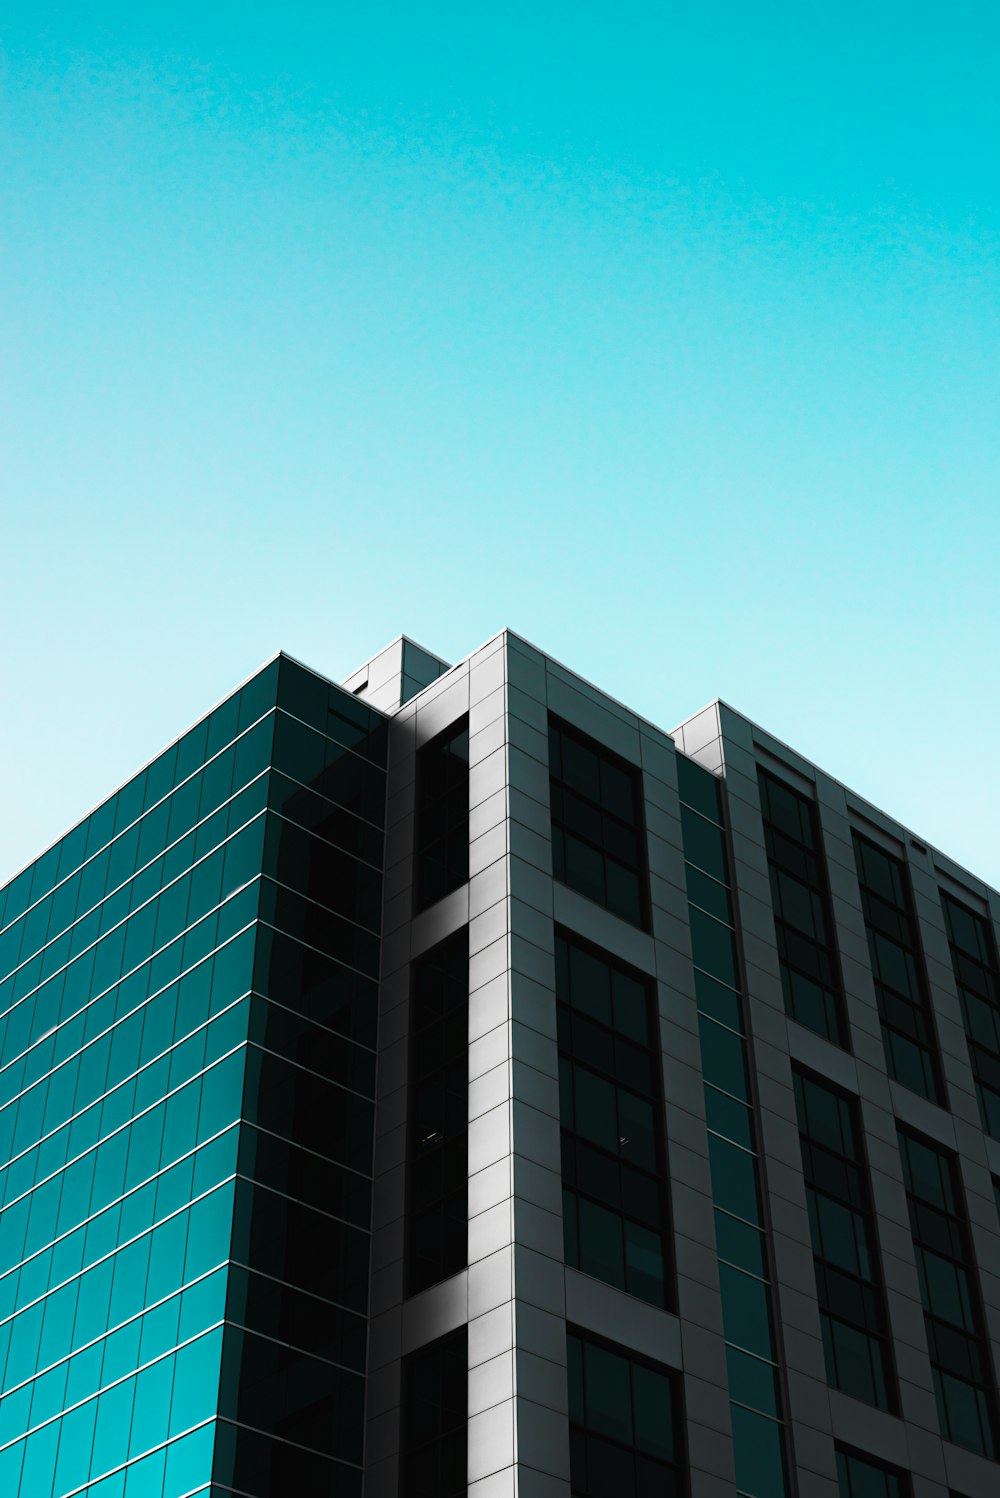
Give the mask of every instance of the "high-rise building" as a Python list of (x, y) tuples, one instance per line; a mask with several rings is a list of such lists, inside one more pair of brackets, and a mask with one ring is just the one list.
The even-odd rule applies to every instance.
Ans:
[(338, 686), (281, 654), (0, 891), (0, 1498), (571, 1498), (995, 1498), (1000, 1490), (1000, 979), (997, 893), (720, 701), (668, 731), (655, 727), (507, 631), (452, 667), (403, 638)]

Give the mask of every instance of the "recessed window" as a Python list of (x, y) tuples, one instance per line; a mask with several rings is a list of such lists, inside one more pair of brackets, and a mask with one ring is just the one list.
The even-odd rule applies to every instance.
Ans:
[(853, 840), (887, 1068), (892, 1079), (939, 1104), (946, 1102), (908, 875), (904, 862), (855, 832)]
[(654, 988), (648, 981), (589, 946), (558, 933), (556, 947), (564, 1232), (567, 1264), (656, 1305), (665, 1306), (672, 1297), (666, 1246), (669, 1240), (660, 1063)]
[(941, 897), (947, 926), (952, 964), (960, 1001), (983, 1124), (991, 1137), (1000, 1138), (1000, 968), (990, 922), (943, 891)]
[(895, 1412), (897, 1403), (880, 1262), (857, 1103), (803, 1072), (793, 1073), (822, 1332), (828, 1379), (832, 1387), (881, 1409)]
[(647, 884), (640, 771), (603, 746), (556, 719), (550, 717), (550, 787), (554, 877), (634, 925), (647, 925)]
[(408, 1104), (408, 1178), (406, 1244), (407, 1289), (411, 1295), (457, 1272), (467, 1264), (468, 988), (468, 932), (467, 927), (412, 964)]
[(468, 718), (464, 717), (418, 751), (416, 770), (416, 908), (422, 910), (467, 882), (469, 877), (469, 743)]
[(831, 917), (827, 876), (815, 805), (783, 781), (761, 769), (758, 776), (782, 987), (786, 1011), (791, 1018), (842, 1047), (846, 1039), (842, 991)]
[(912, 1491), (908, 1475), (873, 1458), (839, 1445), (835, 1448), (840, 1498), (911, 1498)]
[(898, 1135), (923, 1306), (930, 1361), (943, 1438), (995, 1461), (997, 1453), (995, 1397), (990, 1353), (957, 1162), (950, 1153), (901, 1128)]

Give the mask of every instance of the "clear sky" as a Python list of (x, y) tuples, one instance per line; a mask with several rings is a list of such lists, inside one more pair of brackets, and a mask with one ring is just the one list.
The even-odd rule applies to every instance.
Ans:
[(507, 624), (665, 727), (719, 695), (998, 885), (998, 568), (1000, 548), (1000, 10), (993, 1), (664, 0), (659, 3), (353, 4), (8, 0), (0, 19), (0, 881), (4, 880), (279, 647), (340, 678), (402, 630), (452, 660)]

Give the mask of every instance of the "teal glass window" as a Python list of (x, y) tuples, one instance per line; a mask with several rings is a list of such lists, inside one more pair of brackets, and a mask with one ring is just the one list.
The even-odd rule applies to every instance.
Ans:
[(952, 1155), (926, 1140), (900, 1128), (898, 1135), (932, 1371), (943, 1437), (995, 1461), (997, 1449), (997, 1410), (990, 1352), (957, 1163)]
[(722, 1303), (737, 1484), (749, 1498), (780, 1498), (787, 1490), (782, 1413), (777, 1369), (767, 1245), (761, 1222), (760, 1188), (740, 966), (730, 882), (723, 781), (680, 753), (676, 757), (707, 1124), (719, 1278)]
[(822, 1332), (828, 1379), (832, 1386), (853, 1397), (893, 1413), (898, 1407), (883, 1284), (857, 1103), (808, 1074), (798, 1070), (793, 1073)]
[(853, 842), (887, 1066), (891, 1078), (943, 1106), (945, 1095), (923, 963), (912, 904), (912, 895), (905, 863), (855, 832)]
[(552, 716), (549, 721), (550, 793), (554, 877), (632, 924), (643, 927), (648, 925), (646, 860), (640, 771), (602, 745)]
[(375, 985), (362, 970), (377, 971), (386, 720), (284, 658), (267, 667), (112, 797), (0, 895), (0, 1360), (6, 1375), (0, 1410), (0, 1491), (87, 1492), (89, 1498), (159, 1498), (159, 1494), (272, 1481), (270, 1490), (359, 1493), (373, 1104)]

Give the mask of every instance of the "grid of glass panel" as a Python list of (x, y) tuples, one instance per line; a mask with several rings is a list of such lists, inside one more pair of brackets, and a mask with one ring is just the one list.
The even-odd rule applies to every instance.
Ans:
[(467, 926), (413, 964), (410, 1003), (410, 1037), (408, 1101), (408, 1169), (405, 1246), (408, 1293), (413, 1294), (457, 1272), (467, 1264), (468, 1218), (468, 979), (469, 969), (468, 930)]
[(682, 1498), (687, 1492), (677, 1380), (668, 1370), (572, 1328), (567, 1331), (571, 1492), (577, 1498)]
[(829, 890), (815, 806), (806, 797), (764, 769), (758, 769), (758, 776), (783, 995), (788, 1016), (842, 1047), (846, 1039), (841, 982), (830, 913)]
[(838, 1445), (836, 1449), (836, 1456), (839, 1492), (840, 1498), (911, 1498), (911, 1486), (907, 1475), (872, 1458)]
[(402, 1372), (402, 1421), (400, 1467), (400, 1496), (408, 1498), (465, 1498), (467, 1489), (468, 1367), (468, 1332), (466, 1326), (404, 1358)]
[(816, 1274), (817, 1292), (828, 1380), (832, 1386), (853, 1397), (894, 1413), (898, 1407), (880, 1263), (857, 1103), (809, 1075), (793, 1069), (803, 1167)]
[(193, 1490), (211, 1478), (218, 1393), (254, 950), (253, 931), (262, 848), (277, 671), (274, 665), (184, 737), (8, 886), (3, 903), (0, 1082), (0, 1159), (4, 1160), (0, 1232), (0, 1359), (5, 1371), (0, 1416), (0, 1492), (46, 1495), (80, 1492), (130, 1495)]
[(783, 1418), (772, 1305), (771, 1276), (761, 1206), (756, 1127), (750, 1091), (746, 1030), (731, 900), (721, 781), (679, 753), (677, 763), (699, 1025), (724, 1328), (726, 1342), (737, 1489), (749, 1498), (779, 1498), (787, 1492)]
[(415, 874), (416, 910), (422, 910), (469, 880), (469, 735), (467, 715), (418, 750), (416, 769), (416, 823)]
[(648, 982), (603, 954), (564, 933), (556, 933), (556, 953), (564, 1239), (567, 1264), (661, 1307), (673, 1298), (667, 1246), (669, 1240), (660, 1059), (654, 995)]
[(898, 1133), (933, 1378), (943, 1438), (996, 1460), (996, 1398), (994, 1378), (957, 1166), (954, 1156), (901, 1128)]
[[(252, 1130), (239, 1126), (269, 1043), (295, 1048), (294, 1025), (271, 1023), (269, 1002), (251, 995), (260, 968), (256, 927), (264, 866), (277, 878), (291, 874), (274, 798), (281, 792), (270, 770), (287, 714), (274, 712), (279, 696), (297, 706), (304, 674), (284, 660), (269, 665), (0, 892), (0, 1369), (0, 1492), (145, 1498), (198, 1491), (219, 1475), (220, 1413), (233, 1406), (235, 1332), (226, 1326), (254, 1296), (252, 1253), (241, 1278), (228, 1267), (252, 1218)], [(323, 741), (336, 746), (319, 757), (364, 759), (345, 744), (371, 738), (373, 714), (362, 730), (355, 704), (344, 721), (331, 718), (323, 685)], [(368, 777), (364, 770), (348, 777), (356, 792)]]
[(904, 863), (855, 832), (853, 842), (887, 1067), (891, 1078), (937, 1103), (946, 1103), (921, 951), (912, 906), (912, 895)]
[(640, 772), (598, 743), (551, 716), (549, 722), (550, 785), (553, 877), (637, 926), (647, 926), (647, 881)]
[(948, 932), (951, 958), (960, 1001), (983, 1125), (992, 1138), (1000, 1138), (1000, 967), (991, 923), (942, 890), (941, 899)]

